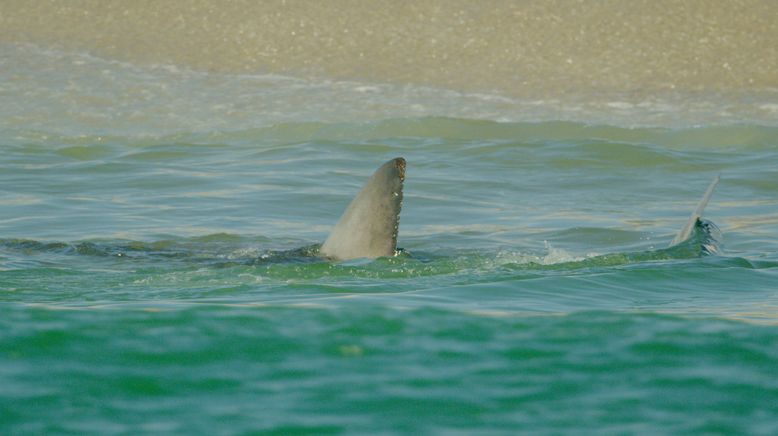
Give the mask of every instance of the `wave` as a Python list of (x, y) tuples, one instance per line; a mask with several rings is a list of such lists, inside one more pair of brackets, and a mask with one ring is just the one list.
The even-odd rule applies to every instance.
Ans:
[(479, 141), (487, 145), (545, 142), (571, 142), (578, 146), (607, 147), (607, 143), (619, 147), (620, 152), (631, 146), (636, 149), (643, 147), (676, 150), (749, 150), (767, 152), (774, 150), (778, 127), (740, 124), (725, 126), (704, 126), (683, 128), (629, 127), (560, 121), (530, 122), (503, 122), (488, 120), (442, 117), (418, 117), (352, 122), (324, 122), (316, 121), (284, 122), (248, 129), (132, 135), (82, 133), (73, 135), (41, 130), (12, 128), (0, 129), (4, 145), (25, 145), (85, 147), (83, 152), (94, 153), (99, 146), (119, 145), (140, 148), (168, 145), (221, 147), (224, 143), (233, 146), (260, 147), (264, 144), (275, 146), (308, 142), (360, 142), (390, 140), (411, 140), (434, 146), (437, 141)]

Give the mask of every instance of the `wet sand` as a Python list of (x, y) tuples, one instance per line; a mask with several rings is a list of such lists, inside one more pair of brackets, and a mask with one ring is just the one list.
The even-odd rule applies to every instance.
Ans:
[(621, 94), (635, 100), (657, 92), (756, 93), (778, 89), (778, 2), (751, 0), (727, 1), (610, 1), (584, 2), (561, 0), (538, 2), (399, 1), (391, 2), (339, 0), (324, 2), (308, 1), (222, 2), (210, 0), (167, 2), (140, 0), (131, 2), (83, 0), (64, 2), (6, 0), (0, 4), (0, 40), (87, 51), (103, 57), (137, 63), (168, 64), (205, 71), (245, 73), (274, 73), (435, 86), (465, 91), (494, 92), (515, 97), (544, 98), (568, 95)]

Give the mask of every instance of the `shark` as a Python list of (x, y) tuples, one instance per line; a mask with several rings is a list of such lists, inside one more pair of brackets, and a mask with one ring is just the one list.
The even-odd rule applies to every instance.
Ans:
[[(384, 163), (373, 173), (347, 207), (327, 238), (319, 249), (319, 256), (337, 261), (361, 258), (373, 258), (394, 256), (398, 253), (397, 242), (403, 195), (403, 183), (405, 179), (406, 160), (402, 157), (397, 157)], [(709, 185), (699, 202), (684, 226), (671, 241), (669, 248), (694, 245), (694, 249), (702, 255), (720, 254), (721, 233), (714, 223), (701, 217), (720, 179), (718, 174)]]
[(406, 162), (404, 158), (398, 157), (386, 162), (376, 170), (347, 207), (327, 238), (319, 249), (319, 254), (324, 257), (336, 260), (346, 260), (358, 258), (372, 258), (394, 256), (397, 252), (397, 239), (403, 196), (403, 183), (405, 179)]
[[(164, 241), (153, 243), (134, 242), (125, 244), (94, 242), (89, 241), (74, 244), (40, 242), (21, 239), (0, 239), (0, 248), (19, 250), (26, 252), (37, 251), (117, 257), (129, 260), (161, 258), (185, 261), (198, 261), (227, 266), (237, 263), (258, 264), (284, 262), (348, 261), (354, 259), (373, 259), (398, 255), (402, 250), (397, 247), (400, 218), (403, 202), (403, 186), (406, 174), (406, 160), (402, 157), (396, 157), (384, 163), (376, 169), (346, 208), (324, 242), (291, 250), (271, 251), (261, 256), (235, 260), (225, 258), (219, 253), (213, 253), (206, 249), (193, 249), (185, 243), (181, 245)], [(703, 218), (703, 214), (721, 178), (717, 175), (709, 185), (683, 227), (672, 240), (667, 248), (635, 253), (617, 253), (601, 255), (579, 262), (580, 266), (630, 263), (651, 260), (683, 258), (721, 254), (721, 232), (713, 222)]]

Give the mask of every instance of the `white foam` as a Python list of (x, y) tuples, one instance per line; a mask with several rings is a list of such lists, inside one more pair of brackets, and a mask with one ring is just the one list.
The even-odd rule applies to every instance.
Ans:
[(497, 254), (495, 260), (497, 265), (515, 264), (520, 265), (530, 264), (551, 265), (581, 261), (592, 255), (582, 256), (577, 256), (564, 249), (554, 247), (544, 240), (546, 252), (538, 254), (508, 251), (503, 251)]

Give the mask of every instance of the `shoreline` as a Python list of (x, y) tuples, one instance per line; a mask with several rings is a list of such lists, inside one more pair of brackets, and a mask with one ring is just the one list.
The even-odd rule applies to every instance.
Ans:
[(778, 88), (778, 3), (754, 0), (721, 3), (699, 0), (680, 3), (669, 1), (606, 2), (588, 3), (560, 0), (528, 5), (517, 2), (470, 3), (462, 1), (391, 4), (342, 0), (327, 3), (279, 1), (262, 3), (195, 0), (180, 4), (139, 1), (130, 3), (83, 0), (58, 3), (11, 0), (0, 4), (0, 43), (29, 43), (68, 50), (82, 50), (101, 57), (143, 64), (170, 64), (207, 72), (309, 76), (438, 87), (465, 92), (497, 93), (516, 98), (548, 98), (595, 94), (632, 95), (635, 101), (666, 92), (751, 94)]

